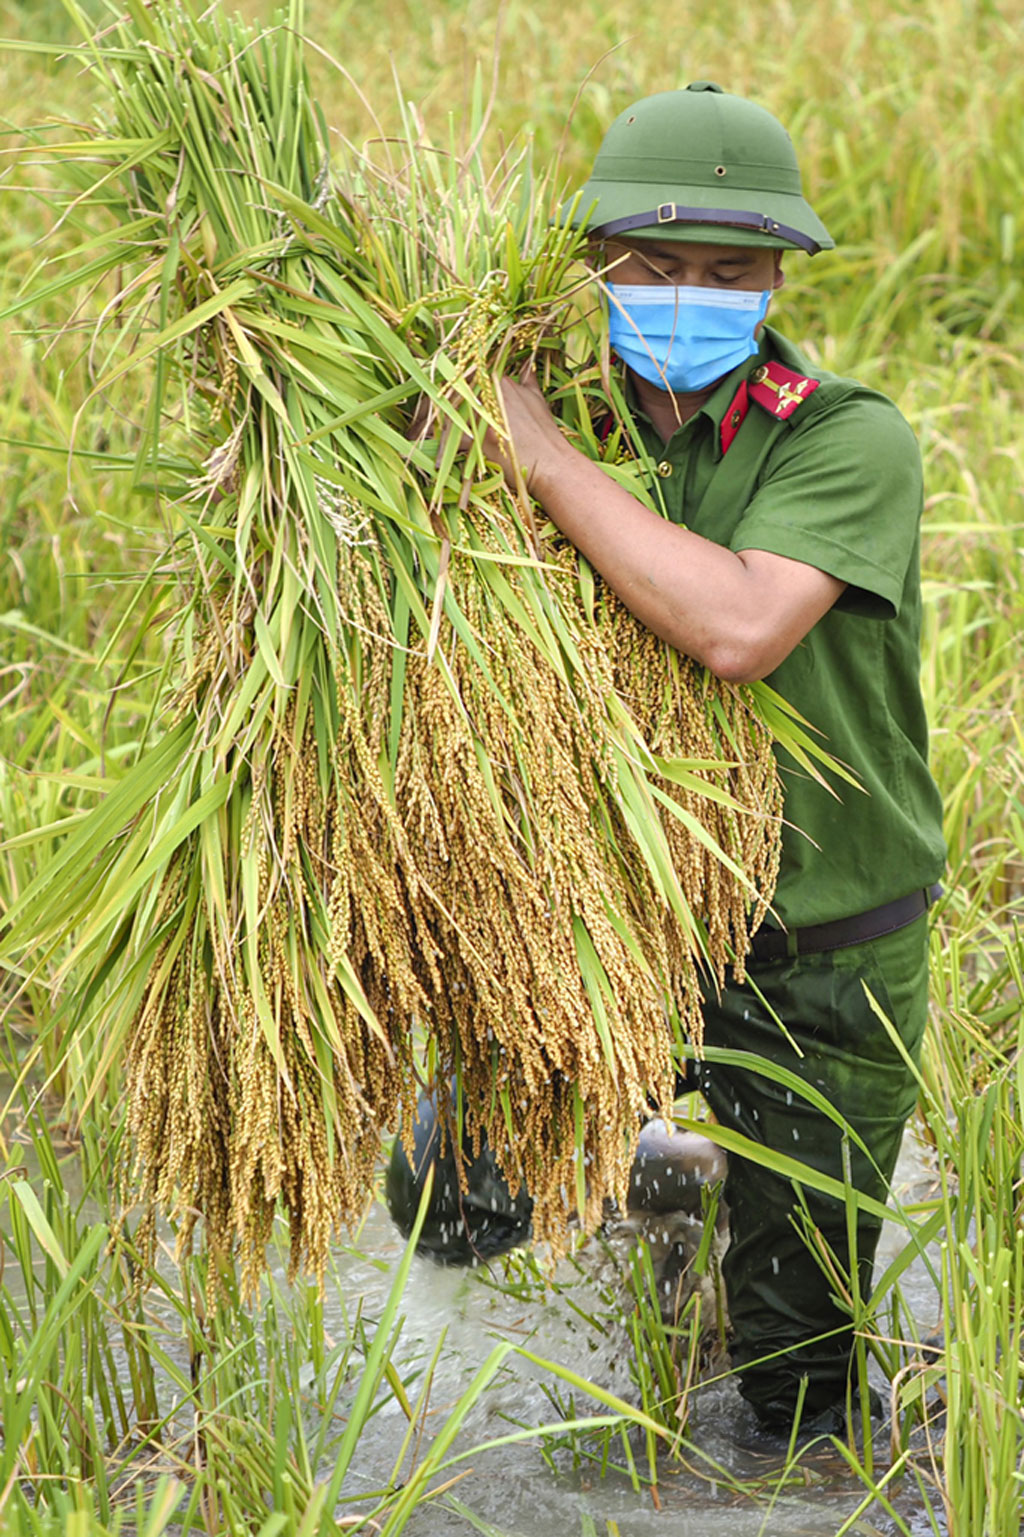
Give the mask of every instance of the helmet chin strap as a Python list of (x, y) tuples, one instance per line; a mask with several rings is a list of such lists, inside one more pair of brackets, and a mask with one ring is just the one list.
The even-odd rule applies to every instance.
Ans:
[(597, 239), (607, 239), (634, 229), (651, 228), (679, 223), (704, 224), (745, 229), (774, 236), (813, 255), (822, 249), (820, 244), (808, 235), (759, 213), (748, 211), (711, 209), (704, 207), (688, 207), (671, 202), (661, 204), (655, 209), (606, 222), (590, 230), (588, 234)]

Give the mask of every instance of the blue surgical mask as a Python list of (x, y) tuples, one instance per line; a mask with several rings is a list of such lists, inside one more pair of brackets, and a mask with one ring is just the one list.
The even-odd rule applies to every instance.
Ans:
[(758, 351), (754, 331), (766, 315), (771, 291), (724, 290), (690, 286), (620, 285), (608, 283), (611, 347), (631, 369), (660, 388), (681, 393), (704, 389)]

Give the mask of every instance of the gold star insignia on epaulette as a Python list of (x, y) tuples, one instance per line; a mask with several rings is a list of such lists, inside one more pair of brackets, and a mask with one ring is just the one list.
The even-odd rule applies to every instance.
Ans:
[(780, 420), (787, 420), (819, 386), (820, 381), (800, 375), (775, 362), (758, 366), (750, 376), (750, 393), (759, 405)]
[(766, 379), (767, 383), (773, 388), (777, 388), (779, 397), (775, 407), (776, 414), (780, 414), (801, 401), (810, 382), (806, 379), (800, 379), (794, 386), (785, 381), (780, 386), (775, 386), (773, 381)]

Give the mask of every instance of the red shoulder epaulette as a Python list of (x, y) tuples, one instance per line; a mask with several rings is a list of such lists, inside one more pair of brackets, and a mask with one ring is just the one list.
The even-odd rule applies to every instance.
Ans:
[(773, 361), (757, 367), (749, 380), (743, 380), (722, 419), (720, 432), (722, 452), (727, 452), (747, 413), (751, 398), (778, 420), (787, 420), (818, 387), (820, 381), (801, 375)]

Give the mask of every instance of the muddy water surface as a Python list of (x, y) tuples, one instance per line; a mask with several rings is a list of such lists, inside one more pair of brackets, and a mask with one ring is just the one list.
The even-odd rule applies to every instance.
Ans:
[[(438, 1503), (418, 1511), (407, 1530), (419, 1537), (483, 1531), (489, 1537), (667, 1537), (745, 1537), (763, 1533), (831, 1537), (864, 1500), (864, 1490), (828, 1442), (809, 1448), (801, 1458), (802, 1484), (772, 1497), (785, 1449), (759, 1432), (731, 1379), (702, 1386), (694, 1401), (690, 1436), (704, 1458), (690, 1471), (661, 1472), (657, 1506), (649, 1490), (636, 1490), (625, 1473), (609, 1472), (602, 1479), (591, 1465), (575, 1466), (572, 1448), (549, 1439), (547, 1460), (534, 1442), (481, 1451), (451, 1471), (473, 1470), (453, 1493), (476, 1520)], [(447, 1334), (431, 1396), (431, 1421), (439, 1427), (498, 1339), (513, 1340), (634, 1402), (625, 1314), (628, 1308), (615, 1266), (624, 1256), (595, 1245), (556, 1269), (552, 1288), (530, 1283), (521, 1261), (496, 1262), (485, 1272), (465, 1272), (415, 1260), (404, 1300), (405, 1328), (398, 1356), (403, 1363), (429, 1360), (442, 1330)], [(467, 1449), (523, 1425), (549, 1424), (558, 1417), (547, 1392), (552, 1380), (530, 1363), (514, 1356), (468, 1417), (456, 1448)], [(348, 1308), (361, 1293), (368, 1317), (382, 1309), (401, 1246), (385, 1211), (376, 1207), (359, 1237), (362, 1250), (390, 1262), (382, 1272), (352, 1257), (342, 1264)], [(357, 1479), (369, 1490), (388, 1480), (407, 1425), (394, 1400), (373, 1417), (359, 1445)], [(939, 1307), (928, 1265), (916, 1259), (900, 1286), (922, 1334), (936, 1327)], [(912, 1136), (907, 1137), (894, 1183), (903, 1199), (923, 1196), (931, 1182), (926, 1162)], [(906, 1233), (891, 1223), (880, 1244), (879, 1265), (883, 1267), (904, 1248)], [(912, 1531), (931, 1531), (911, 1492), (894, 1501)], [(877, 1506), (855, 1530), (888, 1533), (898, 1528)], [(738, 1499), (726, 1476), (763, 1487), (761, 1500)], [(577, 1394), (574, 1411), (582, 1415), (601, 1412), (601, 1407)], [(887, 1460), (887, 1431), (875, 1437), (882, 1468)], [(887, 1399), (887, 1386), (879, 1373), (876, 1383)]]
[[(524, 1426), (553, 1425), (543, 1453), (536, 1440), (474, 1452), (450, 1473), (468, 1472), (450, 1495), (417, 1511), (406, 1529), (413, 1537), (445, 1537), (480, 1532), (485, 1537), (776, 1537), (832, 1537), (863, 1501), (864, 1491), (828, 1442), (811, 1447), (800, 1460), (800, 1483), (777, 1491), (785, 1448), (761, 1435), (728, 1377), (701, 1387), (694, 1399), (690, 1435), (699, 1453), (687, 1470), (661, 1468), (657, 1502), (648, 1488), (637, 1489), (624, 1472), (600, 1472), (567, 1442), (550, 1391), (559, 1389), (568, 1408), (569, 1390), (524, 1358), (512, 1356), (468, 1416), (453, 1450), (465, 1451)], [(537, 1266), (515, 1255), (477, 1272), (443, 1268), (416, 1258), (402, 1303), (404, 1326), (394, 1359), (413, 1396), (419, 1391), (414, 1374), (425, 1370), (444, 1336), (431, 1391), (424, 1441), (439, 1430), (497, 1341), (513, 1341), (630, 1401), (635, 1401), (627, 1320), (630, 1308), (621, 1276), (629, 1241), (623, 1236), (610, 1245), (590, 1243), (573, 1262), (560, 1263), (546, 1285)], [(404, 1246), (383, 1207), (374, 1205), (359, 1235), (358, 1246), (337, 1252), (338, 1289), (329, 1286), (323, 1321), (328, 1336), (344, 1338), (359, 1305), (369, 1330), (385, 1307)], [(387, 1485), (408, 1426), (395, 1398), (388, 1396), (365, 1428), (346, 1487), (345, 1513), (352, 1514), (351, 1496)], [(923, 1335), (934, 1330), (940, 1311), (929, 1266), (918, 1258), (900, 1280), (903, 1296)], [(893, 1184), (901, 1199), (921, 1198), (932, 1186), (927, 1159), (909, 1134)], [(914, 1534), (933, 1531), (908, 1490), (893, 1502)], [(881, 1268), (903, 1250), (907, 1236), (895, 1222), (884, 1231), (878, 1259)], [(898, 1527), (875, 1507), (853, 1531), (888, 1534)], [(577, 1393), (573, 1412), (583, 1416), (602, 1412), (602, 1406)], [(736, 1495), (734, 1480), (760, 1486), (758, 1501)], [(887, 1463), (887, 1432), (876, 1437), (880, 1469)], [(162, 1345), (175, 1356), (176, 1341), (165, 1337)], [(17, 1277), (9, 1273), (5, 1281), (16, 1295)]]

